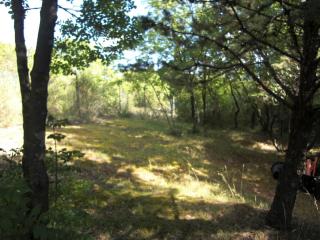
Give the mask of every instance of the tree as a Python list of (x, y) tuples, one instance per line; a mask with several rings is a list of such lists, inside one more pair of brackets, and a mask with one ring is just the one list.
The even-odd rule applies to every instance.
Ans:
[(48, 177), (44, 163), (45, 151), (45, 127), (47, 112), (47, 88), (49, 79), (50, 63), (54, 39), (54, 32), (57, 16), (57, 0), (44, 0), (41, 7), (40, 22), (37, 44), (34, 59), (33, 67), (29, 77), (28, 61), (24, 35), (24, 21), (26, 9), (26, 3), (22, 0), (12, 0), (11, 5), (14, 22), (17, 63), (22, 103), (23, 121), (24, 139), (22, 164), (24, 177), (31, 189), (30, 204), (30, 209), (39, 208), (40, 213), (48, 210), (49, 205), (48, 192), (49, 184)]
[[(40, 12), (40, 23), (33, 65), (31, 72), (29, 74), (27, 51), (25, 43), (24, 30), (24, 20), (26, 16), (26, 11), (31, 10), (28, 5), (28, 1), (20, 0), (1, 0), (0, 4), (4, 4), (11, 8), (14, 21), (15, 39), (17, 64), (22, 104), (24, 139), (22, 164), (24, 177), (28, 184), (31, 190), (30, 197), (30, 210), (35, 209), (39, 209), (39, 215), (48, 210), (49, 206), (48, 192), (49, 182), (44, 162), (45, 154), (45, 141), (49, 74), (54, 40), (54, 33), (57, 17), (58, 6), (68, 12), (69, 10), (58, 5), (58, 0), (43, 0)], [(102, 46), (100, 41), (100, 54), (104, 53), (104, 57), (109, 59), (119, 53), (124, 46), (132, 46), (134, 41), (132, 41), (133, 37), (137, 38), (139, 36), (132, 26), (136, 24), (131, 24), (134, 20), (127, 16), (126, 12), (134, 7), (131, 0), (118, 2), (83, 0), (79, 16), (71, 15), (77, 18), (73, 21), (67, 21), (62, 28), (62, 33), (65, 35), (73, 36), (72, 41), (76, 44), (78, 39), (88, 42), (92, 38), (96, 40), (103, 38), (103, 40), (109, 40), (113, 39), (116, 44)]]
[(89, 67), (90, 63), (100, 60), (105, 64), (109, 64), (122, 54), (123, 50), (133, 48), (139, 41), (141, 37), (139, 29), (139, 22), (137, 17), (129, 17), (127, 14), (134, 8), (133, 1), (129, 0), (117, 2), (113, 2), (104, 0), (96, 1), (88, 0), (84, 0), (80, 10), (76, 11), (62, 7), (63, 10), (70, 14), (73, 17), (62, 23), (61, 28), (62, 37), (56, 39), (56, 43), (53, 56), (51, 67), (53, 73), (62, 73), (66, 75), (70, 74), (75, 75), (75, 80), (76, 98), (78, 113), (78, 119), (82, 120), (80, 92), (81, 84), (79, 77), (79, 71)]
[(146, 25), (164, 30), (169, 35), (178, 35), (189, 36), (189, 41), (193, 42), (196, 38), (204, 44), (212, 45), (219, 49), (217, 56), (213, 58), (212, 65), (217, 69), (226, 69), (231, 67), (235, 69), (241, 69), (267, 93), (279, 103), (289, 109), (291, 113), (289, 134), (286, 154), (284, 171), (277, 186), (273, 202), (267, 217), (267, 224), (278, 228), (287, 229), (291, 226), (292, 213), (296, 197), (298, 186), (297, 168), (304, 159), (306, 152), (310, 149), (312, 140), (311, 136), (318, 116), (319, 109), (314, 103), (314, 98), (320, 86), (319, 71), (319, 36), (320, 22), (318, 16), (320, 12), (320, 2), (315, 0), (297, 1), (273, 1), (269, 0), (257, 1), (205, 1), (185, 1), (183, 5), (190, 6), (191, 2), (197, 4), (190, 7), (189, 19), (184, 20), (180, 19), (171, 21), (177, 8), (170, 12), (167, 8), (167, 17), (151, 19), (146, 19)]
[[(298, 187), (297, 166), (303, 161), (305, 154), (309, 149), (310, 137), (317, 112), (316, 108), (313, 103), (314, 96), (320, 87), (318, 72), (319, 59), (318, 54), (320, 42), (318, 36), (320, 25), (319, 19), (316, 17), (320, 10), (320, 6), (318, 1), (309, 0), (304, 2), (296, 1), (258, 1), (246, 4), (245, 1), (212, 3), (212, 7), (216, 7), (224, 14), (219, 23), (225, 30), (222, 35), (224, 42), (215, 37), (213, 39), (207, 35), (202, 36), (207, 40), (212, 41), (223, 50), (229, 61), (237, 62), (253, 80), (257, 82), (262, 88), (279, 102), (291, 109), (290, 131), (285, 159), (285, 167), (284, 172), (279, 181), (271, 208), (267, 216), (267, 223), (273, 226), (286, 229), (290, 227), (293, 209)], [(273, 63), (283, 64), (289, 62), (287, 73)], [(266, 76), (278, 89), (273, 88), (268, 81), (263, 80)], [(227, 24), (226, 21), (232, 21), (236, 23)], [(198, 22), (197, 26), (201, 28), (202, 23)], [(256, 26), (258, 21), (261, 26)]]

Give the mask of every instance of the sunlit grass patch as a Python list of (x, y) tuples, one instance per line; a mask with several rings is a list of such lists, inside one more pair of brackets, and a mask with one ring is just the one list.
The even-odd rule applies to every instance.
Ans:
[(252, 146), (253, 149), (257, 149), (259, 150), (272, 152), (276, 152), (276, 151), (275, 147), (271, 144), (260, 142), (256, 142), (258, 143), (254, 143)]
[(174, 189), (176, 192), (176, 197), (180, 199), (194, 199), (195, 201), (200, 199), (207, 201), (223, 201), (227, 199), (226, 194), (223, 194), (218, 184), (211, 184), (207, 182), (200, 181), (191, 176), (187, 174), (181, 174), (175, 178), (166, 178), (157, 172), (155, 173), (149, 170), (142, 168), (138, 168), (133, 170), (133, 175), (140, 181), (147, 185), (152, 186), (155, 188), (161, 188), (170, 191), (170, 189)]
[[(67, 129), (66, 134), (71, 133), (72, 138), (67, 142), (74, 147), (83, 148), (83, 139), (86, 138), (84, 151), (88, 151), (88, 159), (94, 161), (105, 161), (111, 164), (124, 164), (136, 166), (146, 171), (152, 169), (157, 170), (160, 177), (161, 170), (165, 178), (169, 176), (174, 179), (181, 180), (181, 172), (186, 173), (196, 179), (198, 178), (205, 179), (209, 182), (212, 177), (216, 178), (217, 174), (212, 174), (224, 168), (224, 165), (234, 164), (239, 172), (239, 164), (241, 167), (241, 162), (252, 162), (250, 155), (262, 157), (257, 153), (253, 153), (244, 149), (237, 147), (244, 138), (241, 134), (232, 132), (230, 141), (227, 134), (217, 131), (211, 132), (211, 138), (207, 138), (199, 136), (185, 136), (181, 138), (177, 138), (167, 135), (164, 130), (166, 127), (164, 123), (147, 122), (139, 120), (125, 120), (108, 121), (104, 126), (87, 125), (82, 127), (82, 129)], [(262, 179), (248, 170), (243, 175), (244, 181), (258, 181)], [(231, 173), (233, 174), (235, 167), (231, 166)], [(117, 157), (118, 153), (122, 157)], [(253, 176), (246, 175), (248, 173)]]
[(92, 149), (86, 149), (82, 151), (85, 155), (85, 157), (93, 161), (100, 163), (106, 162), (107, 163), (111, 163), (113, 157), (105, 153)]
[[(62, 172), (65, 183), (61, 184), (66, 207), (78, 213), (66, 212), (58, 216), (70, 215), (69, 221), (79, 213), (84, 216), (88, 231), (96, 239), (235, 239), (243, 237), (253, 237), (257, 239), (273, 235), (264, 228), (263, 214), (269, 207), (273, 194), (275, 184), (269, 173), (271, 163), (280, 157), (274, 152), (266, 149), (269, 144), (264, 138), (249, 133), (225, 130), (211, 130), (204, 136), (200, 134), (192, 135), (182, 126), (183, 135), (179, 137), (171, 136), (165, 123), (132, 119), (114, 119), (99, 125), (88, 124), (60, 130), (68, 136), (57, 146), (80, 150), (85, 153), (84, 157), (73, 162), (71, 170)], [(73, 227), (78, 232), (82, 231), (76, 220)], [(59, 210), (64, 211), (62, 205)]]

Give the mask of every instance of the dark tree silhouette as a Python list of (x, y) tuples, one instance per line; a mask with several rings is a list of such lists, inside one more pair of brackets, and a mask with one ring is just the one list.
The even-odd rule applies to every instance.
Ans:
[(23, 173), (26, 180), (31, 189), (31, 208), (40, 208), (41, 212), (46, 212), (49, 206), (48, 195), (48, 178), (44, 162), (45, 152), (45, 131), (47, 112), (47, 101), (48, 91), (47, 91), (49, 76), (51, 56), (54, 40), (54, 30), (57, 18), (57, 0), (43, 0), (41, 8), (40, 19), (40, 23), (33, 67), (30, 76), (30, 80), (29, 74), (25, 41), (24, 34), (24, 20), (26, 11), (23, 0), (12, 0), (11, 4), (13, 13), (15, 33), (16, 51), (18, 72), (22, 99), (23, 119), (24, 139), (22, 164), (23, 166)]

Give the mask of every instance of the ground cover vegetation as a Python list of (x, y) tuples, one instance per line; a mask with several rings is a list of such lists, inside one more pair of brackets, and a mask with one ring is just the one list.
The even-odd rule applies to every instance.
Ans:
[[(15, 45), (0, 44), (0, 84), (2, 89), (0, 114), (3, 139), (0, 146), (3, 153), (0, 161), (1, 207), (0, 237), (6, 239), (59, 239), (66, 237), (73, 239), (318, 239), (319, 215), (317, 201), (309, 194), (297, 194), (300, 182), (297, 173), (302, 171), (306, 153), (316, 152), (319, 144), (319, 52), (320, 6), (317, 0), (297, 1), (199, 1), (147, 1), (148, 15), (135, 17), (130, 12), (134, 7), (133, 1), (97, 1), (85, 0), (75, 7), (67, 7), (55, 0), (43, 0), (37, 47), (33, 50), (27, 50), (24, 39), (24, 19), (33, 8), (28, 1), (17, 0), (9, 1), (0, 1), (9, 8), (15, 24)], [(271, 164), (277, 160), (285, 163), (278, 182), (273, 182), (270, 173)], [(126, 49), (134, 49), (139, 53), (134, 62), (126, 63), (116, 61)], [(10, 151), (10, 147), (20, 147), (15, 124), (23, 125), (23, 147)], [(68, 13), (71, 18), (56, 25), (57, 10)], [(54, 36), (55, 29), (60, 31), (60, 35)]]

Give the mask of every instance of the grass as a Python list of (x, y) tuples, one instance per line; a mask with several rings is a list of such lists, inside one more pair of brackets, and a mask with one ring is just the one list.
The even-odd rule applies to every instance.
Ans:
[[(166, 123), (129, 119), (118, 119), (108, 121), (100, 125), (91, 125), (69, 126), (61, 131), (67, 136), (59, 147), (78, 149), (85, 153), (85, 157), (72, 162), (70, 166), (61, 169), (60, 196), (49, 212), (52, 226), (62, 229), (67, 228), (73, 230), (75, 239), (169, 239), (239, 239), (285, 239), (284, 234), (271, 230), (264, 225), (264, 216), (272, 200), (275, 184), (270, 175), (270, 165), (281, 158), (266, 139), (256, 134), (229, 130), (213, 130), (203, 135), (189, 135), (185, 124), (179, 127), (185, 131), (181, 138), (169, 135)], [(297, 223), (292, 239), (319, 239), (311, 234), (318, 234), (318, 231), (309, 231), (315, 222), (319, 222), (319, 215), (312, 200), (299, 193), (295, 215)]]

